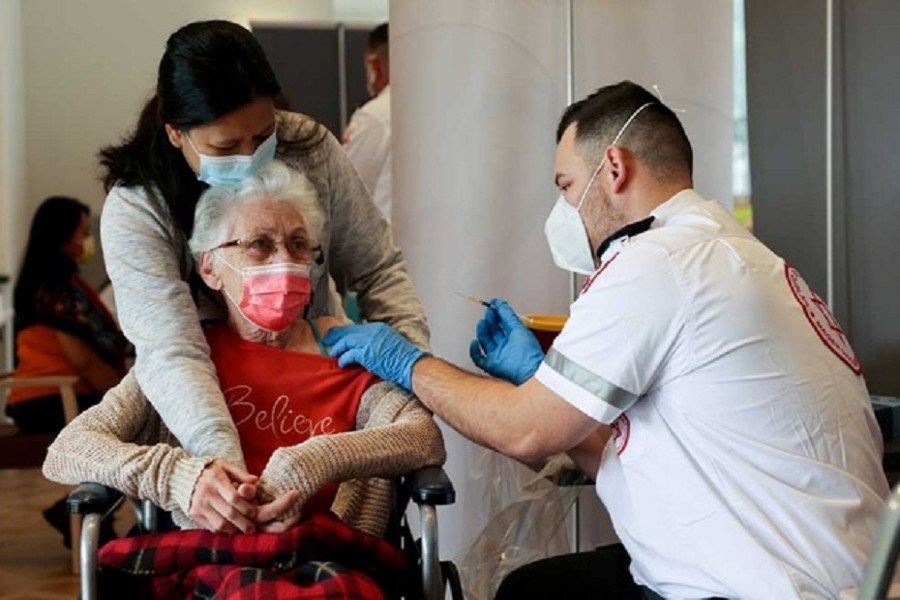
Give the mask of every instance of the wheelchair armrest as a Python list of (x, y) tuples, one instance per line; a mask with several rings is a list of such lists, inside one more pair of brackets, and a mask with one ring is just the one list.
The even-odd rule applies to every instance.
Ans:
[(409, 475), (407, 482), (410, 498), (418, 505), (426, 504), (436, 506), (453, 504), (455, 500), (455, 490), (452, 483), (443, 468), (439, 466), (431, 466), (420, 469)]
[(82, 483), (67, 496), (67, 506), (69, 514), (77, 514), (84, 515), (94, 513), (105, 514), (114, 509), (123, 501), (124, 495), (117, 490), (97, 483)]

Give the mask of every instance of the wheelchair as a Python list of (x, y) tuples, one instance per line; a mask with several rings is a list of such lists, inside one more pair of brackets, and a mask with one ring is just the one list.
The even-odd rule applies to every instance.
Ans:
[[(441, 561), (438, 554), (438, 538), (437, 507), (455, 503), (455, 489), (442, 467), (426, 467), (395, 480), (392, 508), (385, 539), (402, 550), (413, 567), (401, 587), (403, 591), (390, 597), (412, 600), (443, 600), (448, 589), (453, 600), (462, 600), (462, 587), (456, 566), (451, 561)], [(67, 505), (70, 515), (81, 515), (82, 525), (79, 545), (80, 567), (80, 596), (82, 600), (96, 600), (97, 594), (98, 558), (100, 527), (102, 521), (116, 511), (125, 499), (124, 495), (116, 490), (96, 483), (83, 483), (68, 495)], [(137, 510), (140, 532), (152, 532), (157, 530), (157, 507), (144, 500)], [(419, 506), (421, 526), (421, 538), (415, 541), (405, 517), (407, 504), (411, 501)]]
[(898, 557), (900, 553), (900, 486), (897, 486), (888, 498), (880, 519), (876, 536), (874, 540), (859, 590), (851, 590), (841, 598), (854, 598), (858, 600), (876, 600), (891, 599), (900, 597), (900, 584), (894, 583), (894, 578)]

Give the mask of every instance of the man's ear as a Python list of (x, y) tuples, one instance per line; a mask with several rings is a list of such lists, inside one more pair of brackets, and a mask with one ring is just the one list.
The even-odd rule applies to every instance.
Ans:
[(213, 290), (221, 290), (225, 284), (215, 271), (215, 259), (211, 250), (201, 253), (198, 262), (198, 269), (201, 278), (208, 287)]
[(377, 53), (370, 53), (365, 56), (365, 61), (367, 68), (367, 77), (372, 76), (368, 83), (380, 91), (385, 86), (389, 84), (389, 75), (388, 66), (383, 58)]
[(185, 133), (180, 129), (170, 124), (166, 123), (164, 126), (168, 138), (171, 144), (176, 148), (181, 149), (183, 146)]
[(388, 77), (389, 70), (389, 66), (386, 59), (381, 55), (376, 55), (375, 66), (376, 64), (376, 72), (380, 80), (387, 81)]
[(608, 146), (605, 152), (606, 162), (609, 168), (609, 172), (612, 179), (612, 191), (615, 193), (621, 193), (627, 184), (631, 173), (630, 164), (630, 155), (627, 150), (614, 146)]

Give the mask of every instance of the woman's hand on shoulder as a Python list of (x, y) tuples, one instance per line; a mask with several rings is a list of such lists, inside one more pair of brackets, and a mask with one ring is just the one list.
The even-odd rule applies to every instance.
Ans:
[(188, 516), (203, 527), (213, 532), (232, 533), (253, 533), (256, 529), (257, 507), (253, 501), (257, 493), (257, 477), (222, 459), (216, 459), (205, 468), (196, 482), (191, 498)]

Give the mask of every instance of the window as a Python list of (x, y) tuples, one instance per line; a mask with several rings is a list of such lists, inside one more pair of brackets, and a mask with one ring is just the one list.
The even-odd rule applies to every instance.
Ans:
[(734, 214), (743, 225), (752, 231), (752, 217), (750, 171), (747, 113), (746, 76), (746, 53), (744, 15), (744, 0), (734, 0), (733, 11), (733, 140), (732, 190), (734, 201)]

